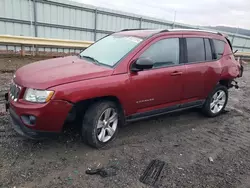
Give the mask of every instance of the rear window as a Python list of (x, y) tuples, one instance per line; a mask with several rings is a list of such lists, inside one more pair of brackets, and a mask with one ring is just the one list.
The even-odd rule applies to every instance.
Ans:
[(205, 53), (204, 42), (203, 38), (186, 38), (187, 46), (187, 53), (188, 63), (199, 62), (204, 62), (205, 60)]
[(215, 47), (216, 59), (220, 59), (222, 56), (224, 52), (225, 44), (225, 42), (220, 40), (213, 39), (214, 47)]

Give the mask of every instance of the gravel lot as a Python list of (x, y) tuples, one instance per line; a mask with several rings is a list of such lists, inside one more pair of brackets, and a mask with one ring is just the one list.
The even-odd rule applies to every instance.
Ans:
[[(7, 115), (4, 111), (3, 101), (0, 101), (0, 187), (26, 187), (47, 188), (62, 187), (68, 188), (99, 187), (131, 187), (135, 188), (148, 187), (140, 182), (139, 178), (151, 160), (158, 159), (167, 162), (155, 187), (237, 187), (241, 188), (250, 187), (250, 99), (250, 66), (246, 66), (244, 76), (239, 80), (240, 90), (230, 89), (230, 99), (225, 113), (219, 117), (209, 118), (204, 117), (196, 110), (187, 111), (159, 117), (131, 124), (119, 130), (118, 138), (108, 148), (101, 150), (93, 149), (81, 143), (80, 137), (75, 130), (69, 130), (54, 140), (36, 141), (28, 140), (17, 135), (12, 129), (8, 121)], [(0, 58), (1, 71), (0, 76), (0, 92), (7, 89), (12, 75), (11, 70), (35, 59)], [(97, 175), (90, 176), (84, 173), (88, 168), (105, 167), (110, 165), (117, 166), (117, 176), (103, 178)], [(208, 157), (213, 158), (211, 162)]]

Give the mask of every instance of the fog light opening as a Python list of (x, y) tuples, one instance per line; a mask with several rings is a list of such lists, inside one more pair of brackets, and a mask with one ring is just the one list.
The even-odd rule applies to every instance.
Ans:
[(32, 115), (22, 115), (21, 117), (21, 121), (22, 120), (24, 124), (32, 126), (34, 126), (36, 122), (36, 117)]

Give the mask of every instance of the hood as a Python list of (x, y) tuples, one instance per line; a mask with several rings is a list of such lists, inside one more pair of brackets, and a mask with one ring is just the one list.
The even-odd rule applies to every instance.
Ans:
[(24, 87), (39, 89), (46, 89), (58, 85), (83, 80), (90, 79), (107, 76), (112, 75), (113, 69), (106, 67), (97, 65), (86, 61), (76, 56), (67, 56), (69, 57), (64, 57), (52, 59), (45, 60), (29, 64), (18, 69), (15, 74), (16, 75), (15, 80), (16, 83)]

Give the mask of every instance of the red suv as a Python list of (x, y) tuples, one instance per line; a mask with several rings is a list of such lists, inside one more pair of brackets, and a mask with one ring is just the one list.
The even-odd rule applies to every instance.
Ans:
[(58, 133), (62, 131), (66, 122), (81, 118), (81, 134), (84, 141), (91, 146), (99, 148), (104, 146), (116, 137), (119, 126), (124, 123), (181, 110), (198, 107), (208, 116), (212, 117), (220, 114), (226, 106), (228, 98), (228, 89), (238, 84), (233, 79), (242, 76), (243, 69), (239, 62), (235, 60), (229, 40), (220, 33), (200, 30), (140, 30), (125, 30), (106, 36), (83, 51), (77, 56), (64, 57), (37, 62), (24, 66), (16, 71), (9, 93), (6, 94), (7, 104), (14, 129), (19, 133), (30, 138), (44, 137), (52, 133)]

